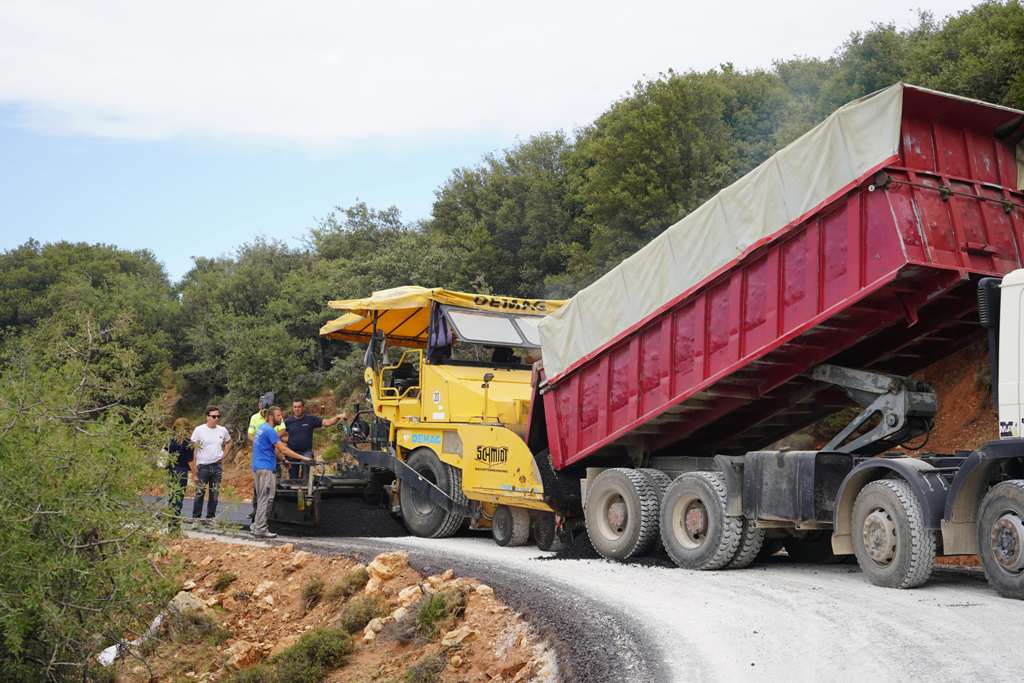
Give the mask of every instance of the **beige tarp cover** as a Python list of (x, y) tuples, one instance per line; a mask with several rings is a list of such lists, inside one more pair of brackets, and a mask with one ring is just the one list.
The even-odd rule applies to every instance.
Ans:
[(430, 306), (432, 302), (466, 308), (524, 315), (545, 315), (560, 308), (565, 302), (560, 300), (527, 299), (486, 294), (474, 294), (443, 289), (414, 286), (405, 286), (374, 292), (369, 298), (331, 301), (327, 304), (333, 309), (347, 311), (345, 315), (327, 323), (320, 329), (320, 334), (328, 338), (367, 343), (373, 330), (373, 314), (377, 311), (377, 327), (392, 344), (419, 347), (426, 347), (430, 314)]
[(539, 322), (545, 372), (550, 381), (737, 258), (812, 211), (838, 193), (890, 161), (898, 152), (904, 86), (897, 84), (844, 105), (809, 131), (662, 233), (658, 237), (570, 299), (566, 305)]

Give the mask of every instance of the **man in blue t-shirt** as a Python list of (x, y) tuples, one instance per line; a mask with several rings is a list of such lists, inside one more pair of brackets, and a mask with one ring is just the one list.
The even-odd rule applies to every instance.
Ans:
[(286, 459), (305, 461), (312, 461), (310, 458), (294, 451), (283, 443), (275, 428), (284, 420), (280, 407), (272, 406), (267, 411), (266, 422), (258, 427), (253, 444), (252, 466), (256, 498), (254, 502), (255, 513), (251, 531), (256, 538), (273, 538), (277, 535), (270, 532), (267, 523), (270, 507), (273, 502), (275, 492), (277, 463)]

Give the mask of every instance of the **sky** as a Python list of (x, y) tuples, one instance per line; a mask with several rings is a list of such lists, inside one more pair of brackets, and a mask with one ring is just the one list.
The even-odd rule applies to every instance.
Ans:
[[(428, 218), (435, 193), (453, 171), (542, 131), (574, 129), (587, 123), (638, 82), (668, 71), (704, 70), (729, 62), (742, 69), (769, 67), (773, 60), (796, 56), (829, 57), (852, 31), (869, 28), (873, 22), (914, 23), (920, 0), (671, 2), (630, 1), (514, 2), (413, 1), (195, 2), (0, 0), (0, 251), (30, 239), (101, 242), (153, 251), (176, 281), (190, 268), (193, 256), (222, 256), (260, 235), (300, 247), (307, 230), (334, 207), (364, 201), (377, 208), (396, 205), (409, 222)], [(927, 8), (939, 17), (969, 8), (972, 2), (930, 0)]]

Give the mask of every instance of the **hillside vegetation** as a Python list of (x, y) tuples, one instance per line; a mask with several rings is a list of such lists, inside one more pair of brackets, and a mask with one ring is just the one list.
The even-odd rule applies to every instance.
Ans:
[(155, 526), (128, 503), (147, 482), (137, 466), (160, 442), (156, 427), (162, 417), (217, 401), (236, 430), (264, 391), (275, 390), (282, 401), (329, 386), (345, 392), (359, 383), (359, 351), (341, 343), (322, 344), (316, 331), (331, 315), (324, 302), (408, 283), (527, 296), (568, 297), (842, 104), (899, 80), (1024, 109), (1024, 8), (1018, 0), (984, 3), (948, 19), (922, 14), (910, 29), (880, 24), (852, 34), (830, 59), (791, 57), (762, 70), (741, 71), (728, 64), (706, 72), (673, 72), (640, 83), (580, 130), (541, 132), (508, 149), (485, 155), (476, 166), (455, 169), (437, 191), (431, 216), (412, 224), (395, 207), (337, 206), (308, 232), (307, 246), (295, 249), (260, 238), (220, 258), (198, 257), (181, 282), (171, 282), (155, 254), (99, 244), (29, 242), (0, 254), (0, 506), (6, 522), (0, 530), (0, 679), (80, 677), (88, 655), (116, 631), (138, 627), (146, 610), (131, 607), (159, 597), (163, 579), (148, 558)]

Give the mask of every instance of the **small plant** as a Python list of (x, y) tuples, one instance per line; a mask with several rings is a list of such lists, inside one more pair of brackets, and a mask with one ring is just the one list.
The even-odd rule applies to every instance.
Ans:
[(326, 670), (339, 667), (346, 663), (353, 649), (351, 638), (344, 630), (335, 628), (318, 628), (304, 635), (293, 645), (276, 655), (266, 664), (260, 664), (237, 672), (227, 680), (231, 683), (317, 683), (324, 678)]
[(172, 614), (167, 623), (167, 631), (171, 640), (177, 643), (188, 643), (205, 642), (212, 645), (218, 645), (230, 638), (230, 632), (218, 624), (214, 618), (205, 612), (197, 610), (189, 610)]
[(448, 589), (420, 599), (416, 613), (416, 622), (419, 633), (429, 639), (434, 637), (442, 624), (461, 615), (465, 609), (465, 596), (461, 591), (454, 589)]
[(440, 672), (444, 669), (447, 664), (447, 660), (444, 654), (439, 653), (432, 655), (425, 655), (418, 660), (414, 665), (407, 669), (403, 677), (404, 683), (436, 683), (439, 679)]
[(338, 602), (354, 594), (365, 587), (369, 579), (368, 573), (365, 567), (360, 566), (348, 570), (337, 583), (331, 586), (327, 591), (325, 596), (329, 601)]
[(214, 581), (213, 585), (213, 589), (218, 592), (221, 592), (237, 580), (238, 576), (231, 572), (221, 572)]
[(377, 596), (356, 596), (351, 599), (342, 610), (340, 624), (347, 632), (353, 633), (363, 628), (374, 618), (383, 617), (386, 613), (386, 607), (382, 599)]
[(301, 591), (301, 597), (304, 610), (309, 611), (319, 603), (324, 593), (325, 583), (320, 577), (310, 577), (303, 585)]
[(257, 664), (255, 666), (240, 670), (234, 673), (230, 678), (226, 679), (228, 683), (275, 683), (275, 671), (270, 667), (264, 664)]

